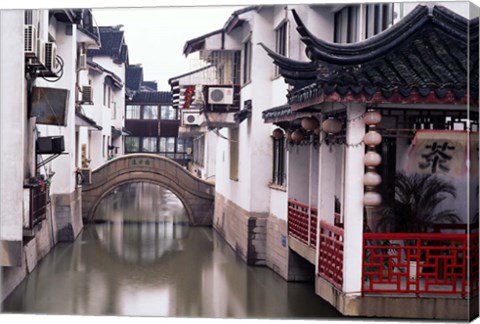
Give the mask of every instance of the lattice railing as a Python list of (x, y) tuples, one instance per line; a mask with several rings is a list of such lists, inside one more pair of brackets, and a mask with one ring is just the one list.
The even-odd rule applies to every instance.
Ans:
[(308, 224), (309, 206), (305, 204), (292, 200), (288, 200), (288, 234), (293, 237), (306, 244), (308, 244)]
[(319, 247), (318, 275), (322, 277), (340, 289), (342, 289), (343, 281), (343, 241), (344, 233), (343, 229), (328, 223), (324, 221), (320, 221), (320, 234), (319, 238), (320, 242)]
[[(363, 251), (364, 255), (362, 281), (362, 293), (368, 293), (413, 294), (417, 296), (434, 294), (451, 295), (457, 295), (464, 298), (478, 292), (478, 233), (472, 234), (470, 248), (468, 242), (468, 234), (428, 234), (364, 233)], [(470, 274), (467, 268), (470, 264)]]

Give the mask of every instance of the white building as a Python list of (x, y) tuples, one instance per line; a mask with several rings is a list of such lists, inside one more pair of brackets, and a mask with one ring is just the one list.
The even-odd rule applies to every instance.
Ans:
[(78, 63), (87, 46), (97, 46), (98, 37), (94, 32), (90, 10), (11, 10), (1, 12), (0, 40), (2, 49), (1, 62), (1, 77), (3, 81), (0, 86), (1, 114), (1, 135), (2, 157), (0, 161), (2, 199), (0, 214), (0, 240), (1, 244), (0, 263), (2, 274), (2, 300), (33, 270), (39, 260), (59, 241), (73, 241), (83, 227), (81, 215), (81, 191), (77, 188), (78, 135), (76, 107), (79, 74)]
[(128, 65), (128, 49), (124, 37), (122, 26), (103, 26), (98, 28), (100, 35), (100, 47), (88, 49), (87, 54), (86, 67), (88, 74), (83, 77), (81, 83), (82, 95), (80, 99), (82, 113), (95, 123), (88, 128), (82, 131), (80, 143), (82, 152), (82, 168), (91, 170), (96, 168), (112, 158), (124, 154), (124, 136), (125, 86), (125, 72)]
[[(457, 81), (449, 84), (439, 71), (432, 75), (427, 72), (433, 59), (424, 52), (418, 62), (410, 48), (399, 54), (415, 38), (419, 53), (435, 46), (438, 36), (448, 44), (440, 52), (457, 51), (451, 62), (465, 55), (466, 43), (478, 44), (478, 26), (465, 20), (479, 15), (468, 3), (444, 3), (453, 12), (431, 5), (399, 4), (253, 6), (234, 12), (223, 28), (186, 42), (183, 53), (199, 52), (201, 58), (216, 67), (218, 87), (225, 93), (239, 84), (239, 106), (223, 102), (223, 110), (213, 103), (210, 87), (203, 85), (204, 104), (199, 110), (215, 133), (216, 193), (214, 227), (249, 265), (267, 265), (287, 280), (315, 279), (315, 292), (347, 315), (464, 318), (469, 316), (466, 305), (474, 294), (479, 280), (456, 289), (457, 281), (469, 271), (455, 261), (447, 261), (459, 267), (454, 282), (438, 278), (445, 269), (430, 263), (424, 275), (421, 270), (409, 287), (400, 289), (411, 271), (404, 268), (417, 260), (411, 256), (385, 275), (400, 285), (392, 289), (381, 275), (368, 273), (371, 261), (363, 246), (377, 233), (364, 233), (364, 205), (378, 203), (371, 177), (364, 189), (365, 118), (367, 110), (380, 108), (384, 120), (381, 124), (385, 150), (394, 137), (397, 152), (387, 157), (396, 161), (399, 170), (413, 137), (398, 135), (407, 128), (416, 131), (421, 128), (449, 130), (462, 124), (465, 132), (478, 130), (478, 113), (478, 99), (470, 106), (465, 102), (466, 74), (457, 74)], [(478, 182), (477, 176), (471, 184), (460, 178), (451, 180), (460, 198), (448, 201), (458, 215), (458, 229), (469, 227), (476, 200), (464, 201)], [(211, 59), (220, 53), (230, 51), (239, 68), (227, 75), (232, 82), (226, 82), (222, 61)], [(392, 66), (402, 70), (392, 73), (377, 67), (390, 51), (399, 57), (390, 57)], [(377, 170), (393, 189), (396, 177), (388, 174), (393, 169), (380, 165)], [(327, 125), (319, 126), (326, 119), (334, 119), (332, 127), (340, 126), (340, 135), (327, 134)], [(431, 312), (413, 311), (417, 305), (430, 302), (445, 306), (432, 308)], [(301, 130), (301, 121), (307, 117), (314, 126), (309, 131)], [(437, 275), (435, 285), (425, 288), (425, 282), (433, 271)], [(416, 232), (416, 240), (425, 244), (422, 253), (429, 253), (429, 243)], [(414, 70), (422, 68), (424, 63), (428, 67), (411, 80), (406, 77)], [(411, 247), (401, 246), (393, 253), (408, 253), (414, 254)], [(396, 74), (408, 79), (406, 86), (392, 79)], [(443, 289), (457, 298), (450, 299), (437, 295)], [(452, 84), (456, 84), (455, 94), (445, 99), (443, 91), (452, 91)], [(415, 37), (423, 37), (433, 44), (425, 47)], [(478, 74), (473, 73), (473, 87), (478, 89)], [(436, 242), (446, 238), (443, 233), (431, 238)], [(471, 39), (466, 41), (468, 25), (472, 28)], [(476, 247), (463, 241), (458, 248)], [(385, 293), (397, 294), (402, 297), (385, 298)], [(413, 60), (405, 66), (403, 54)], [(433, 299), (421, 298), (432, 293), (437, 294)], [(404, 119), (389, 114), (406, 114)], [(412, 82), (416, 77), (423, 81), (419, 84)], [(414, 298), (402, 298), (413, 292)], [(334, 43), (357, 43), (347, 46)], [(393, 262), (384, 255), (381, 260)], [(479, 59), (472, 51), (472, 60)], [(401, 90), (401, 99), (394, 93)], [(444, 28), (448, 35), (437, 31)], [(445, 249), (446, 256), (454, 252)], [(387, 98), (382, 101), (373, 95)], [(419, 94), (412, 94), (412, 86)], [(388, 307), (378, 306), (388, 302)]]

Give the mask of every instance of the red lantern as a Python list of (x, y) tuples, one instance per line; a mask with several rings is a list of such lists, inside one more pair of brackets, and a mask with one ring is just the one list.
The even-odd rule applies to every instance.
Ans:
[(318, 127), (319, 126), (319, 122), (316, 118), (312, 117), (306, 117), (302, 119), (301, 124), (302, 128), (306, 129), (304, 130), (312, 131)]
[(272, 135), (274, 138), (279, 139), (283, 137), (284, 137), (284, 133), (282, 129), (278, 128), (277, 127), (274, 131), (273, 129)]
[(304, 139), (305, 135), (302, 130), (298, 129), (294, 131), (291, 136), (293, 142), (294, 141), (295, 143), (299, 143)]

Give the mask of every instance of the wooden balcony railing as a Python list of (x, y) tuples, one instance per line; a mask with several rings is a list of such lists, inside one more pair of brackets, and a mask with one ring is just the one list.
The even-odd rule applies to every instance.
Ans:
[(29, 210), (30, 208), (28, 223), (25, 229), (29, 230), (33, 229), (35, 225), (46, 219), (46, 210), (48, 199), (48, 186), (43, 182), (36, 184), (30, 184), (24, 187), (29, 189)]
[(306, 245), (311, 247), (316, 248), (317, 230), (317, 209), (312, 207), (312, 208), (307, 204), (301, 203), (295, 200), (289, 199), (288, 202), (288, 234)]
[(362, 293), (412, 294), (418, 297), (429, 295), (456, 295), (463, 298), (473, 295), (478, 294), (479, 260), (478, 250), (479, 246), (479, 232), (471, 234), (443, 234), (439, 233), (429, 234), (364, 233), (363, 247), (364, 255), (362, 281)]
[(339, 289), (342, 289), (343, 281), (343, 244), (344, 230), (341, 228), (330, 224), (324, 221), (320, 221), (320, 234), (319, 238), (320, 242), (319, 246), (318, 275), (327, 280)]

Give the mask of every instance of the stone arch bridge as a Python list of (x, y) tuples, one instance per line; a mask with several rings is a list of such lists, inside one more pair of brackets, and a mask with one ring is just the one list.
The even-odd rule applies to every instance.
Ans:
[(170, 190), (182, 201), (188, 216), (190, 225), (199, 226), (212, 226), (214, 199), (214, 184), (205, 181), (198, 178), (185, 169), (179, 164), (167, 158), (151, 154), (129, 154), (114, 159), (93, 170), (89, 182), (82, 184), (82, 215), (84, 220), (89, 221), (93, 220), (95, 211), (100, 201), (113, 189), (123, 184), (138, 182), (147, 182), (159, 185)]

